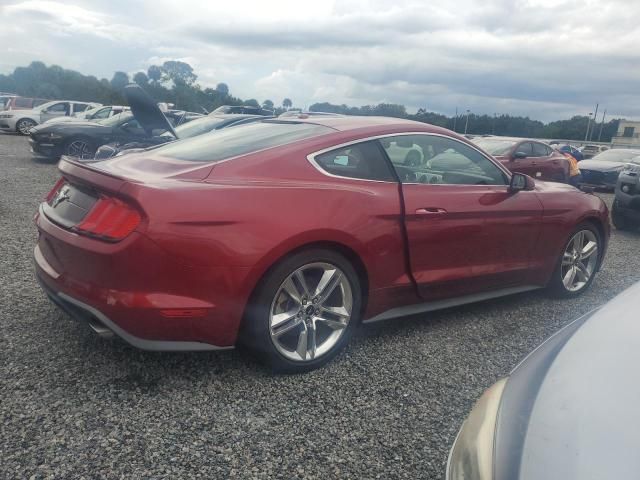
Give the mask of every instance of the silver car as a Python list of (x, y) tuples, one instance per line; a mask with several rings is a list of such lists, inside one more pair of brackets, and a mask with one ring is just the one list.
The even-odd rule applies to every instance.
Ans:
[(630, 479), (640, 476), (640, 457), (637, 452), (640, 444), (640, 384), (635, 377), (635, 368), (640, 358), (640, 323), (637, 312), (640, 305), (640, 282), (599, 309), (586, 314), (560, 331), (531, 353), (508, 377), (497, 382), (483, 394), (463, 424), (450, 453), (447, 468), (447, 480), (541, 480)]
[(57, 117), (71, 116), (75, 114), (101, 105), (97, 103), (60, 100), (45, 103), (32, 109), (24, 110), (8, 110), (0, 112), (0, 130), (8, 132), (16, 132), (24, 135), (28, 134), (31, 128), (48, 120)]

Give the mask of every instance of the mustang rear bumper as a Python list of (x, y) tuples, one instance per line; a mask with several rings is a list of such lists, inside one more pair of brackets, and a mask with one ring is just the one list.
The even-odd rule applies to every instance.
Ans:
[(170, 255), (145, 236), (135, 232), (121, 242), (112, 244), (80, 236), (55, 225), (41, 211), (36, 220), (40, 235), (34, 253), (36, 275), (44, 290), (55, 303), (73, 316), (87, 322), (100, 334), (113, 333), (132, 345), (146, 350), (212, 350), (232, 348), (235, 344), (248, 294), (243, 294), (247, 269), (239, 267), (199, 267), (189, 266)]
[(76, 320), (87, 323), (99, 336), (108, 337), (115, 335), (131, 345), (144, 350), (159, 351), (205, 351), (234, 349), (233, 345), (224, 347), (199, 342), (155, 340), (146, 339), (134, 336), (123, 329), (97, 309), (62, 292), (56, 292), (46, 285), (42, 279), (37, 275), (40, 285), (51, 301)]

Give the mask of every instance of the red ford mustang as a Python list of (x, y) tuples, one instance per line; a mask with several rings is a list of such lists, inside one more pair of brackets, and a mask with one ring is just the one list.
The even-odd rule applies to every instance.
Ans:
[(510, 174), (501, 164), (456, 134), (433, 126), (397, 119), (367, 117), (268, 120), (90, 164), (63, 159), (58, 166), (63, 176), (40, 206), (36, 221), (40, 236), (34, 251), (37, 276), (50, 298), (73, 316), (87, 321), (100, 334), (115, 334), (136, 347), (153, 350), (213, 350), (245, 345), (278, 371), (305, 371), (320, 366), (337, 354), (360, 321), (370, 322), (545, 287), (564, 297), (580, 294), (590, 285), (602, 261), (609, 236), (608, 209), (599, 198), (565, 185), (539, 182), (521, 174)]

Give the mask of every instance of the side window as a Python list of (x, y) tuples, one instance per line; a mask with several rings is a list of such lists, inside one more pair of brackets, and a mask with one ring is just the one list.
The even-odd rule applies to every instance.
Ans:
[(92, 118), (95, 119), (104, 119), (109, 117), (111, 111), (111, 107), (106, 107), (99, 110), (95, 113), (93, 114)]
[(75, 103), (74, 106), (74, 112), (78, 113), (86, 110), (90, 107), (89, 106), (88, 104), (80, 103)]
[(514, 151), (514, 153), (516, 152), (520, 152), (525, 153), (527, 157), (531, 157), (534, 156), (533, 149), (531, 142), (524, 142), (519, 145)]
[(463, 142), (445, 137), (433, 135), (402, 135), (384, 138), (380, 141), (399, 177), (403, 183), (447, 184), (470, 185), (507, 185), (507, 177), (500, 168), (478, 151)]
[(330, 174), (345, 177), (371, 180), (388, 181), (396, 181), (378, 144), (376, 141), (369, 141), (351, 145), (324, 153), (315, 157), (315, 162), (325, 171)]
[(544, 157), (550, 155), (550, 148), (543, 144), (539, 143), (533, 143), (533, 156), (536, 157)]
[(49, 112), (56, 113), (63, 113), (68, 112), (68, 104), (66, 103), (57, 103), (47, 108), (48, 113)]

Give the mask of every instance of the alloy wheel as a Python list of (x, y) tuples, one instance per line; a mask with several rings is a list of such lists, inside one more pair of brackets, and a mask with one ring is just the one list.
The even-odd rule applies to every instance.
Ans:
[(87, 142), (80, 140), (76, 140), (69, 144), (67, 149), (67, 153), (69, 156), (76, 157), (82, 159), (90, 159), (94, 157), (94, 153), (90, 146)]
[(590, 230), (581, 230), (572, 237), (567, 246), (563, 255), (560, 272), (563, 284), (566, 290), (573, 292), (577, 292), (586, 286), (596, 269), (598, 258), (598, 240), (595, 234)]
[(28, 135), (31, 128), (35, 126), (35, 122), (34, 122), (30, 120), (22, 120), (18, 123), (17, 127), (19, 132), (23, 135)]
[(298, 362), (310, 362), (326, 354), (339, 342), (351, 320), (353, 305), (353, 295), (350, 283), (343, 271), (336, 266), (326, 262), (317, 262), (302, 266), (289, 275), (278, 289), (271, 305), (269, 321), (269, 331), (272, 342), (280, 354), (290, 360)]

